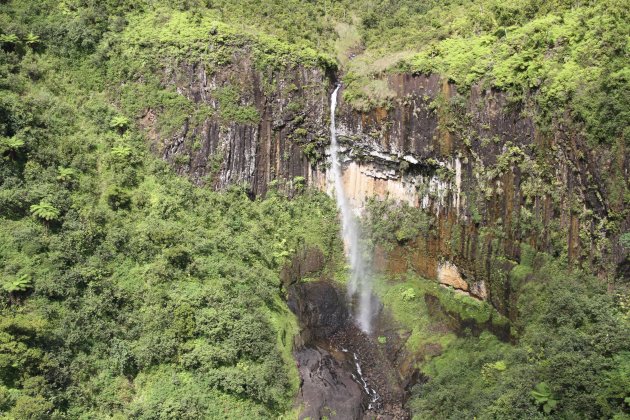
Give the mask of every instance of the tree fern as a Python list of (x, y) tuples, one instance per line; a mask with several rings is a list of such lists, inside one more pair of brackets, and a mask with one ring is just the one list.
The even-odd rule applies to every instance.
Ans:
[(31, 288), (31, 279), (29, 275), (25, 274), (21, 276), (8, 281), (3, 284), (2, 288), (9, 293), (22, 292), (26, 291)]
[(14, 44), (19, 42), (19, 38), (14, 34), (0, 34), (0, 43), (10, 43)]
[(32, 205), (30, 208), (31, 213), (35, 216), (39, 218), (43, 219), (47, 221), (56, 220), (60, 215), (60, 211), (50, 203), (42, 200), (39, 204)]
[(112, 148), (111, 153), (115, 158), (118, 158), (122, 159), (126, 158), (131, 155), (132, 150), (129, 146), (123, 145), (119, 145)]
[(65, 182), (69, 181), (74, 177), (75, 173), (74, 169), (70, 168), (60, 167), (58, 169), (58, 175), (56, 179), (61, 182)]
[(25, 43), (30, 46), (31, 46), (38, 43), (40, 41), (40, 37), (36, 35), (35, 36), (32, 32), (28, 34), (25, 39)]
[(113, 128), (120, 130), (123, 130), (127, 128), (129, 124), (129, 119), (123, 116), (115, 116), (110, 122), (110, 127)]
[(25, 145), (25, 142), (21, 139), (14, 137), (0, 137), (0, 153), (8, 152), (10, 156), (14, 156), (17, 151)]

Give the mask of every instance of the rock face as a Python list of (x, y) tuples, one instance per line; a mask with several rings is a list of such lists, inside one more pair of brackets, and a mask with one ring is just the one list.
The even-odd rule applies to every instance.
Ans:
[(438, 266), (438, 280), (441, 284), (450, 286), (456, 289), (464, 291), (468, 291), (469, 286), (467, 282), (462, 278), (456, 266), (450, 263), (446, 262)]
[(183, 126), (174, 134), (158, 132), (157, 127), (160, 117), (151, 116), (152, 111), (147, 109), (147, 116), (141, 121), (152, 135), (154, 150), (175, 167), (178, 172), (189, 177), (198, 184), (208, 184), (217, 189), (224, 189), (231, 185), (247, 185), (254, 195), (264, 195), (272, 181), (282, 181), (282, 187), (290, 191), (293, 187), (291, 181), (296, 177), (311, 185), (321, 185), (322, 175), (311, 162), (317, 159), (317, 150), (327, 142), (328, 127), (325, 121), (330, 80), (323, 69), (297, 66), (279, 70), (258, 71), (252, 60), (250, 51), (246, 47), (234, 54), (229, 64), (219, 70), (196, 63), (184, 63), (180, 67), (165, 70), (164, 85), (176, 85), (178, 92), (194, 104), (196, 113), (205, 107), (207, 116), (203, 119), (187, 118)]
[[(515, 103), (503, 92), (475, 85), (464, 94), (437, 75), (392, 74), (386, 79), (395, 96), (387, 107), (359, 113), (341, 99), (338, 108), (337, 128), (344, 157), (344, 181), (348, 197), (360, 208), (368, 197), (390, 198), (423, 208), (433, 217), (431, 233), (377, 256), (377, 269), (405, 273), (409, 268), (428, 278), (438, 279), (440, 265), (456, 264), (459, 276), (454, 286), (488, 300), (499, 310), (509, 316), (513, 300), (507, 273), (521, 260), (522, 245), (566, 258), (572, 265), (581, 265), (599, 274), (603, 281), (613, 281), (615, 271), (623, 277), (629, 265), (627, 253), (618, 244), (618, 237), (606, 230), (606, 223), (623, 209), (623, 197), (611, 193), (616, 183), (630, 172), (627, 154), (586, 145), (579, 126), (553, 120), (544, 131), (533, 122), (537, 111), (526, 100)], [(164, 84), (174, 86), (198, 108), (206, 107), (212, 111), (204, 119), (190, 117), (174, 135), (157, 134), (156, 123), (161, 117), (150, 110), (142, 121), (153, 138), (154, 150), (192, 181), (222, 190), (230, 185), (247, 185), (253, 196), (265, 195), (269, 188), (279, 188), (292, 195), (307, 185), (326, 191), (329, 96), (335, 76), (317, 67), (294, 66), (263, 71), (254, 66), (245, 47), (220, 71), (189, 62), (165, 71)], [(630, 220), (621, 221), (621, 232), (630, 228)], [(238, 93), (226, 101), (226, 88)]]
[(362, 418), (363, 411), (362, 407), (363, 399), (362, 390), (352, 377), (351, 371), (345, 368), (342, 363), (325, 350), (319, 347), (315, 348), (305, 348), (295, 353), (296, 360), (302, 381), (299, 397), (300, 401), (307, 402), (299, 416), (299, 419), (319, 419), (325, 417), (331, 419), (357, 419)]
[[(349, 150), (346, 188), (358, 204), (370, 196), (388, 197), (423, 208), (435, 217), (430, 235), (419, 235), (414, 242), (390, 251), (381, 262), (381, 269), (401, 273), (411, 269), (428, 278), (447, 277), (452, 286), (463, 290), (462, 277), (477, 296), (486, 297), (503, 313), (510, 314), (510, 292), (506, 277), (514, 265), (521, 261), (521, 244), (556, 255), (565, 255), (570, 264), (583, 265), (609, 281), (615, 266), (627, 258), (616, 245), (607, 245), (609, 233), (602, 229), (602, 222), (614, 216), (613, 208), (623, 208), (622, 202), (612, 200), (608, 193), (613, 186), (605, 182), (604, 167), (613, 172), (618, 164), (627, 174), (629, 161), (611, 156), (609, 152), (586, 147), (577, 127), (554, 121), (547, 132), (538, 129), (534, 121), (535, 110), (520, 103), (513, 104), (503, 92), (476, 86), (464, 94), (458, 93), (455, 86), (435, 75), (419, 76), (401, 74), (389, 76), (388, 84), (397, 94), (389, 108), (358, 113), (342, 103), (338, 129), (346, 137)], [(446, 276), (441, 269), (445, 264), (458, 266), (459, 276)]]
[(288, 300), (289, 307), (300, 320), (303, 344), (327, 338), (342, 327), (348, 319), (349, 315), (344, 296), (340, 295), (336, 288), (329, 283), (319, 282), (298, 283), (289, 287)]

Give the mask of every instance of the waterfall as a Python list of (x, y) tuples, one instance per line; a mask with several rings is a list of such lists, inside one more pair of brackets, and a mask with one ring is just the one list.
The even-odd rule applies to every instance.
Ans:
[(339, 146), (337, 142), (335, 115), (337, 100), (337, 96), (340, 85), (337, 86), (331, 96), (330, 121), (331, 143), (330, 149), (332, 165), (331, 169), (337, 205), (341, 214), (342, 228), (342, 234), (350, 267), (350, 278), (347, 286), (348, 296), (352, 302), (358, 293), (358, 306), (355, 311), (355, 316), (361, 329), (365, 332), (369, 333), (371, 329), (371, 320), (372, 316), (371, 305), (371, 277), (368, 272), (363, 250), (360, 232), (360, 227), (355, 213), (345, 193), (342, 176), (342, 167), (339, 158)]

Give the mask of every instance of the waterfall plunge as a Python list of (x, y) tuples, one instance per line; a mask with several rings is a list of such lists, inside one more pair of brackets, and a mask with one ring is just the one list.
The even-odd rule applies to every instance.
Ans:
[(331, 96), (331, 108), (330, 121), (331, 143), (330, 149), (332, 164), (331, 172), (333, 180), (337, 205), (341, 213), (342, 225), (342, 233), (351, 272), (350, 279), (347, 286), (348, 295), (351, 300), (358, 294), (358, 307), (355, 311), (359, 326), (364, 332), (369, 333), (371, 329), (371, 320), (372, 316), (371, 305), (371, 280), (367, 268), (367, 263), (364, 257), (359, 225), (353, 209), (345, 193), (342, 176), (342, 169), (338, 154), (339, 150), (336, 133), (335, 116), (337, 101), (337, 96), (340, 86), (338, 84)]

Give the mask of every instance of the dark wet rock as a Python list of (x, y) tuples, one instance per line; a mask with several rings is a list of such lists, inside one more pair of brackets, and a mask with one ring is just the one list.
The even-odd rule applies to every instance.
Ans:
[(306, 276), (312, 275), (322, 270), (325, 264), (325, 258), (323, 253), (318, 247), (305, 247), (294, 254), (290, 262), (284, 266), (280, 273), (280, 277), (283, 284), (287, 286), (296, 283)]
[(301, 386), (298, 398), (298, 404), (303, 407), (298, 419), (319, 419), (325, 417), (332, 419), (359, 419), (363, 417), (363, 406), (364, 394), (361, 388), (353, 378), (351, 372), (343, 361), (338, 360), (329, 352), (319, 347), (305, 348), (295, 353), (301, 378)]
[(348, 320), (348, 311), (344, 297), (332, 284), (324, 282), (295, 283), (289, 287), (288, 302), (289, 308), (295, 313), (298, 318), (302, 332), (302, 344), (308, 344), (317, 339), (324, 339), (339, 330)]
[(402, 384), (403, 380), (389, 359), (387, 353), (383, 351), (374, 338), (360, 330), (353, 322), (349, 322), (329, 338), (329, 342), (332, 347), (340, 350), (352, 360), (355, 375), (358, 375), (354, 362), (355, 357), (361, 369), (361, 375), (369, 388), (379, 396), (375, 402), (365, 391), (365, 407), (364, 418), (370, 418), (404, 420), (410, 417), (404, 406), (406, 393)]
[(403, 384), (408, 385), (409, 381), (404, 381), (397, 369), (390, 360), (388, 352), (380, 348), (374, 337), (364, 333), (354, 324), (345, 300), (345, 294), (328, 281), (317, 282), (295, 283), (288, 286), (288, 305), (297, 316), (301, 327), (300, 340), (296, 340), (295, 356), (302, 381), (297, 403), (301, 408), (300, 418), (318, 419), (325, 416), (331, 419), (408, 419), (409, 415), (403, 406), (407, 393)]

